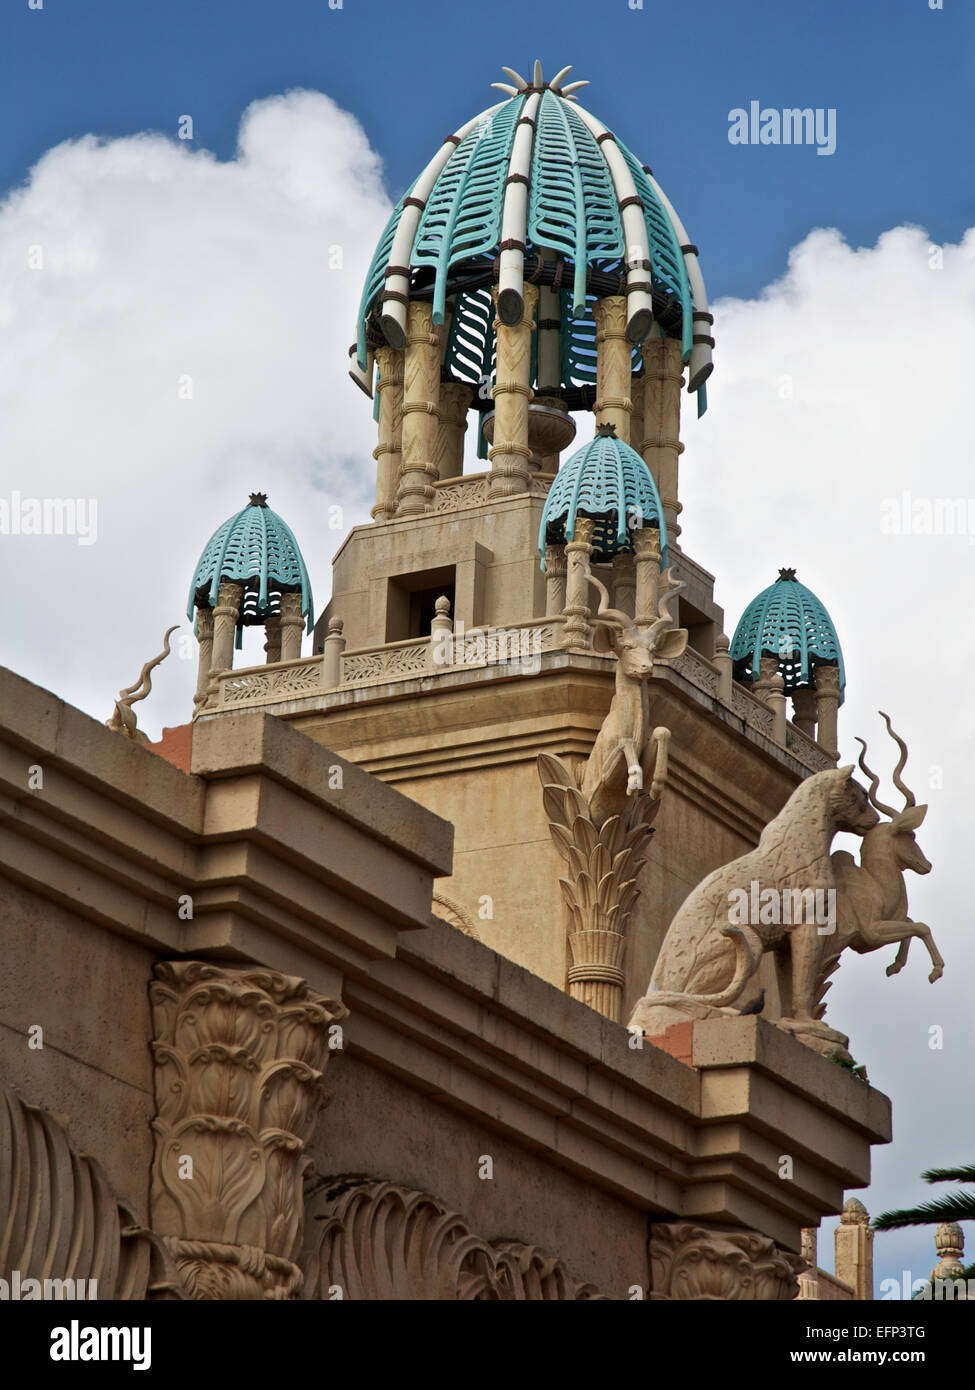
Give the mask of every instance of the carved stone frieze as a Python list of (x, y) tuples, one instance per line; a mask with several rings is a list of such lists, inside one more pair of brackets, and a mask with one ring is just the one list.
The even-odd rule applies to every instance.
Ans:
[(176, 1273), (161, 1242), (117, 1199), (99, 1162), (78, 1151), (64, 1125), (48, 1111), (28, 1104), (12, 1090), (0, 1086), (0, 1278), (18, 1289), (13, 1298), (75, 1298), (107, 1300), (140, 1300), (146, 1298), (182, 1298)]
[(320, 1080), (328, 1057), (330, 1027), (348, 1013), (341, 1003), (314, 994), (304, 981), (257, 967), (229, 968), (194, 960), (158, 964), (150, 990), (155, 1036), (156, 1147), (152, 1178), (152, 1224), (171, 1252), (188, 1296), (205, 1299), (289, 1298), (296, 1294), (303, 1278), (295, 1260), (301, 1241), (303, 1221), (303, 1181), (309, 1162), (304, 1152), (317, 1112), (326, 1097)]
[(771, 1239), (756, 1232), (726, 1228), (703, 1227), (692, 1223), (653, 1223), (649, 1246), (652, 1284), (650, 1298), (655, 1300), (760, 1301), (790, 1301), (798, 1295), (798, 1273), (806, 1267), (802, 1257), (782, 1250)]
[(219, 679), (217, 702), (218, 707), (260, 704), (317, 693), (323, 689), (322, 656), (297, 660), (293, 664), (270, 667), (254, 673), (230, 673)]
[(383, 1301), (495, 1301), (599, 1299), (594, 1286), (574, 1281), (560, 1261), (532, 1246), (508, 1240), (488, 1242), (473, 1234), (463, 1216), (432, 1195), (380, 1180), (340, 1176), (322, 1181), (307, 1203), (308, 1219), (305, 1252), (305, 1298)]
[(427, 673), (429, 662), (429, 641), (424, 641), (406, 646), (396, 646), (362, 653), (350, 652), (343, 653), (341, 661), (342, 684), (363, 684)]

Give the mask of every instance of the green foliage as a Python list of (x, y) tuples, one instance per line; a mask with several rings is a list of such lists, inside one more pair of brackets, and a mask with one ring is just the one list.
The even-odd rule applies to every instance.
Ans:
[[(876, 1230), (900, 1229), (904, 1227), (946, 1222), (958, 1222), (975, 1219), (975, 1192), (959, 1191), (909, 1209), (901, 1209), (882, 1213), (872, 1222)], [(975, 1182), (975, 1164), (959, 1167), (927, 1170), (920, 1176), (929, 1183), (947, 1181)]]

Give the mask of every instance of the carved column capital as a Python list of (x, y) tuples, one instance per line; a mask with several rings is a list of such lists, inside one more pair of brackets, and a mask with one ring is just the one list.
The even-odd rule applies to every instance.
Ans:
[(199, 647), (198, 660), (198, 675), (196, 691), (194, 697), (194, 713), (204, 704), (207, 698), (210, 672), (212, 662), (214, 623), (214, 613), (210, 607), (196, 607), (196, 628)]
[(340, 1002), (314, 994), (304, 981), (259, 967), (230, 968), (198, 961), (177, 961), (158, 964), (150, 990), (155, 1036), (155, 1151), (151, 1193), (152, 1225), (175, 1259), (186, 1294), (197, 1299), (294, 1298), (303, 1278), (295, 1260), (302, 1239), (305, 1148), (325, 1093), (320, 1081), (329, 1055), (330, 1028), (348, 1013)]
[(633, 532), (633, 539), (636, 574), (635, 609), (636, 622), (641, 625), (651, 624), (658, 616), (659, 578), (662, 555), (660, 530), (655, 527), (636, 527)]
[(772, 1239), (753, 1231), (739, 1229), (701, 1226), (687, 1222), (652, 1224), (649, 1244), (652, 1278), (651, 1299), (668, 1301), (685, 1300), (730, 1301), (786, 1301), (794, 1299), (798, 1292), (797, 1275), (806, 1266), (802, 1257), (782, 1250)]
[(215, 693), (217, 685), (216, 678), (217, 673), (232, 668), (234, 643), (243, 595), (243, 585), (224, 580), (219, 585), (217, 603), (213, 611), (213, 641), (207, 697)]
[(302, 614), (302, 597), (300, 593), (283, 593), (280, 602), (280, 629), (281, 633), (280, 660), (285, 661), (300, 659), (302, 631), (304, 627), (304, 620)]
[(567, 564), (564, 545), (546, 545), (545, 552), (546, 596), (546, 616), (560, 615), (564, 610), (566, 601), (566, 576)]
[(818, 664), (815, 669), (815, 679), (817, 710), (818, 742), (829, 753), (835, 756), (838, 752), (837, 715), (841, 692), (838, 666), (834, 665)]

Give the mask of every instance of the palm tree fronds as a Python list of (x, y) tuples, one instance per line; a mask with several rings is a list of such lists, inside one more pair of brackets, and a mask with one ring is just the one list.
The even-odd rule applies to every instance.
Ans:
[(955, 1181), (968, 1182), (975, 1182), (975, 1165), (963, 1166), (965, 1167), (927, 1170), (921, 1174), (922, 1179), (928, 1182)]
[(957, 1222), (975, 1219), (975, 1193), (960, 1192), (946, 1196), (911, 1209), (890, 1211), (880, 1214), (872, 1223), (876, 1230), (891, 1230), (910, 1226), (931, 1224), (937, 1222)]

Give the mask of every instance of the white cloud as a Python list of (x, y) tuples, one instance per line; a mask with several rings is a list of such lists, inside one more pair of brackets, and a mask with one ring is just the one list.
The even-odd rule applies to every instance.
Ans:
[[(389, 210), (378, 160), (356, 121), (321, 94), (294, 92), (252, 105), (242, 118), (238, 156), (230, 163), (156, 134), (100, 143), (91, 137), (52, 149), (0, 211), (0, 496), (92, 497), (98, 502), (98, 543), (83, 547), (64, 537), (0, 538), (0, 578), (5, 599), (2, 661), (102, 719), (183, 610), (193, 565), (211, 531), (260, 487), (297, 532), (321, 607), (328, 595), (330, 557), (351, 525), (367, 518), (373, 485), (371, 409), (346, 378), (346, 356), (365, 267)], [(830, 608), (845, 648), (849, 686), (840, 718), (844, 755), (855, 754), (854, 732), (866, 735), (877, 770), (889, 773), (894, 753), (875, 711), (884, 707), (909, 743), (908, 780), (932, 808), (918, 838), (936, 867), (924, 881), (910, 876), (911, 913), (931, 925), (948, 964), (943, 980), (928, 986), (926, 957), (916, 942), (903, 974), (885, 979), (888, 952), (845, 962), (830, 997), (830, 1018), (895, 1102), (896, 1144), (874, 1152), (876, 1180), (866, 1199), (872, 1211), (933, 1195), (915, 1177), (926, 1166), (973, 1160), (975, 1137), (963, 1091), (973, 1046), (971, 996), (975, 951), (966, 868), (971, 835), (973, 631), (968, 615), (975, 551), (971, 536), (885, 535), (881, 505), (908, 490), (915, 499), (975, 496), (968, 455), (968, 346), (975, 316), (975, 232), (944, 252), (943, 269), (932, 269), (925, 231), (904, 226), (887, 232), (873, 248), (853, 249), (834, 231), (814, 231), (792, 252), (788, 273), (756, 300), (719, 302), (711, 409), (700, 423), (687, 410), (681, 494), (687, 551), (716, 573), (730, 631), (746, 602), (790, 564)], [(172, 659), (161, 668), (139, 720), (151, 733), (187, 718), (196, 662)], [(878, 1269), (924, 1273), (934, 1261), (929, 1232), (877, 1237)], [(945, 1027), (944, 1051), (928, 1049), (928, 1028)], [(328, 507), (345, 510), (343, 529), (327, 530)], [(193, 401), (176, 396), (182, 375), (193, 377)], [(43, 270), (27, 266), (31, 247), (42, 248)], [(328, 268), (332, 246), (342, 247), (343, 269)]]
[[(294, 529), (306, 556), (319, 604), (328, 596), (330, 558), (350, 524), (369, 517), (372, 430), (370, 406), (345, 375), (358, 298), (370, 255), (391, 207), (382, 186), (380, 162), (355, 119), (322, 94), (300, 91), (254, 103), (243, 115), (236, 158), (225, 164), (189, 143), (150, 133), (103, 143), (90, 136), (53, 148), (0, 209), (0, 444), (4, 463), (1, 496), (95, 498), (98, 541), (80, 547), (72, 537), (0, 537), (0, 572), (5, 591), (27, 600), (5, 606), (3, 662), (102, 718), (109, 716), (115, 694), (158, 649), (163, 629), (182, 618), (193, 567), (211, 531), (260, 488)], [(153, 696), (140, 707), (140, 722), (151, 731), (185, 721), (194, 682), (194, 660), (171, 659), (157, 672)], [(328, 529), (332, 503), (344, 508), (344, 529)], [(177, 396), (184, 376), (192, 378), (192, 400)]]
[[(872, 1214), (930, 1199), (943, 1189), (919, 1182), (921, 1169), (973, 1161), (975, 1142), (968, 1075), (975, 1044), (972, 993), (975, 953), (967, 873), (972, 835), (975, 758), (972, 723), (975, 633), (969, 613), (975, 573), (975, 489), (969, 448), (971, 387), (967, 345), (975, 328), (975, 229), (943, 252), (943, 269), (933, 269), (929, 238), (922, 228), (902, 227), (886, 232), (873, 248), (853, 249), (833, 230), (815, 230), (791, 253), (788, 273), (754, 301), (728, 300), (716, 305), (716, 369), (709, 386), (710, 409), (701, 421), (687, 419), (681, 488), (687, 551), (717, 574), (717, 597), (725, 606), (729, 636), (745, 604), (787, 564), (820, 596), (834, 619), (847, 661), (847, 700), (839, 712), (842, 760), (856, 761), (855, 733), (868, 739), (868, 762), (883, 776), (881, 798), (900, 806), (889, 779), (897, 754), (876, 711), (885, 709), (909, 746), (906, 781), (931, 808), (917, 838), (935, 867), (928, 877), (906, 874), (912, 918), (929, 923), (947, 966), (942, 980), (928, 984), (930, 963), (921, 943), (913, 942), (906, 968), (890, 980), (884, 974), (895, 948), (858, 958), (847, 953), (829, 997), (828, 1021), (851, 1035), (851, 1050), (894, 1103), (895, 1144), (874, 1150), (874, 1182), (863, 1196)], [(883, 503), (906, 492), (917, 502), (971, 498), (973, 529), (962, 535), (893, 534), (882, 529)], [(876, 1236), (877, 1279), (911, 1267), (920, 1278), (936, 1263), (931, 1228)], [(929, 1028), (944, 1027), (944, 1049), (929, 1048)]]

